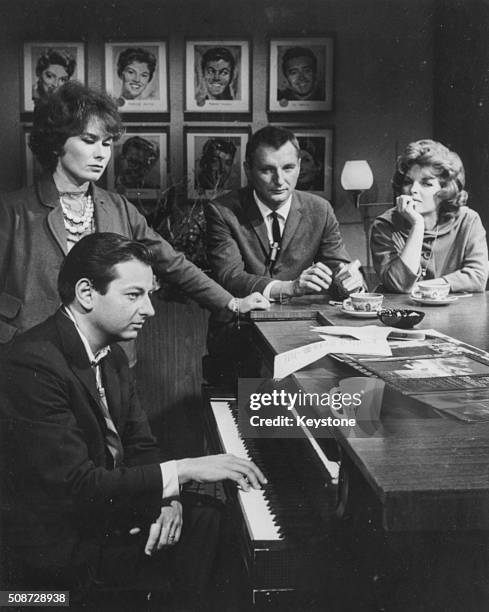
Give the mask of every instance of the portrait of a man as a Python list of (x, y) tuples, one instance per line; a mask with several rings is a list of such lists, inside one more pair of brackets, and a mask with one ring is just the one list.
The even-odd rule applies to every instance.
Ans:
[(205, 197), (211, 198), (244, 185), (245, 178), (243, 166), (243, 156), (248, 136), (248, 130), (226, 130), (211, 132), (197, 129), (188, 129), (186, 135), (188, 179), (188, 197), (193, 198)]
[(116, 188), (134, 188), (138, 189), (147, 188), (160, 188), (158, 173), (152, 172), (160, 155), (159, 147), (149, 139), (138, 136), (132, 136), (126, 140), (122, 145), (120, 153), (116, 161), (117, 166), (116, 173)]
[(272, 40), (270, 44), (270, 55), (269, 110), (283, 112), (326, 111), (332, 110), (333, 92), (333, 38), (298, 38), (296, 39)]
[(114, 143), (113, 158), (108, 167), (107, 175), (109, 188), (113, 189), (132, 200), (156, 199), (160, 191), (166, 189), (167, 179), (167, 148), (168, 136), (166, 132), (159, 133), (146, 130), (142, 128), (132, 128), (122, 136), (120, 140)]
[(196, 174), (196, 188), (204, 190), (221, 190), (229, 188), (228, 184), (232, 171), (237, 149), (236, 145), (231, 141), (220, 138), (214, 138), (206, 141), (203, 147), (201, 156), (198, 162), (198, 170)]
[(277, 96), (279, 100), (323, 100), (325, 95), (324, 84), (318, 80), (318, 61), (316, 56), (310, 48), (302, 47), (292, 47), (286, 49), (282, 56), (282, 72), (286, 82), (286, 88), (277, 91)]
[(214, 41), (187, 41), (186, 54), (186, 110), (202, 112), (217, 112), (221, 111), (232, 112), (249, 110), (249, 45), (247, 41), (233, 41), (218, 40)]
[(229, 48), (223, 47), (215, 47), (207, 50), (203, 53), (200, 62), (200, 71), (198, 75), (199, 82), (196, 91), (196, 100), (198, 104), (204, 105), (206, 100), (231, 100), (236, 99), (236, 86), (237, 64), (235, 57)]

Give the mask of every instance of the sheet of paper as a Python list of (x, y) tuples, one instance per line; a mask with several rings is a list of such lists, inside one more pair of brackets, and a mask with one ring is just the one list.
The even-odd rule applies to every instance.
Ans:
[(273, 377), (278, 379), (283, 378), (304, 367), (326, 355), (329, 351), (327, 342), (323, 341), (319, 341), (281, 353), (275, 356), (274, 361), (274, 370)]
[(358, 327), (352, 326), (327, 326), (311, 327), (312, 331), (319, 332), (323, 338), (324, 335), (331, 336), (348, 336), (360, 340), (373, 339), (385, 340), (393, 328), (384, 326), (367, 325)]
[(339, 353), (384, 356), (393, 356), (389, 345), (385, 338), (377, 338), (371, 337), (360, 340), (353, 339), (342, 337), (332, 337), (322, 336), (325, 342), (327, 343), (328, 353)]
[(274, 372), (273, 376), (278, 379), (283, 378), (304, 367), (314, 362), (330, 353), (340, 353), (385, 356), (393, 355), (386, 340), (376, 339), (371, 337), (367, 340), (359, 340), (341, 337), (342, 338), (330, 336), (321, 341), (302, 346), (282, 353), (276, 356), (274, 360)]
[(390, 341), (389, 346), (393, 349), (398, 349), (396, 348), (405, 349), (419, 347), (426, 346), (427, 342), (430, 342), (425, 340), (408, 340)]

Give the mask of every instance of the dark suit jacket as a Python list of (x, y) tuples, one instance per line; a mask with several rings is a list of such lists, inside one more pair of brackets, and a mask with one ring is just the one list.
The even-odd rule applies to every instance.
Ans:
[(350, 258), (343, 244), (338, 224), (331, 205), (325, 200), (313, 194), (297, 191), (293, 193), (290, 211), (283, 234), (280, 252), (271, 274), (268, 268), (270, 248), (265, 222), (255, 202), (250, 187), (227, 194), (206, 206), (208, 256), (212, 271), (218, 283), (238, 297), (243, 297), (254, 291), (262, 292), (272, 279), (295, 280), (305, 268), (316, 262), (323, 262), (334, 270), (343, 262), (349, 263)]
[[(51, 176), (46, 176), (35, 185), (4, 196), (0, 200), (0, 344), (9, 341), (17, 331), (23, 331), (39, 323), (54, 313), (59, 305), (59, 297), (57, 291), (57, 278), (60, 266), (67, 252), (65, 228), (57, 191)], [(148, 227), (145, 219), (125, 197), (101, 189), (92, 185), (96, 231), (114, 232), (132, 239), (144, 241), (155, 253), (157, 262), (155, 271), (165, 281), (176, 285), (203, 306), (216, 311), (225, 307), (232, 297), (228, 292), (218, 285), (155, 232)]]
[(99, 403), (94, 373), (89, 363), (85, 349), (71, 320), (60, 311), (43, 323), (18, 336), (7, 350), (3, 349), (0, 362), (0, 398), (4, 393), (12, 407), (8, 410), (3, 404), (3, 427), (9, 429), (8, 471), (13, 489), (7, 536), (17, 555), (37, 567), (62, 567), (93, 562), (106, 535), (119, 528), (125, 528), (153, 520), (159, 515), (163, 487), (159, 462), (159, 453), (145, 414), (140, 407), (133, 388), (126, 358), (119, 346), (115, 345), (102, 363), (103, 378), (111, 414), (124, 446), (124, 466), (112, 470), (104, 439), (105, 424)]

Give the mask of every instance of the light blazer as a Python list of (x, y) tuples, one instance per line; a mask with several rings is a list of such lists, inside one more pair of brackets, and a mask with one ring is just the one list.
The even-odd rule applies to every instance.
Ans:
[(254, 200), (252, 188), (246, 188), (227, 194), (206, 206), (207, 236), (207, 252), (213, 275), (220, 284), (236, 296), (243, 297), (254, 291), (262, 292), (272, 279), (295, 280), (305, 268), (316, 262), (323, 262), (334, 270), (343, 262), (350, 263), (350, 257), (344, 246), (332, 207), (327, 201), (315, 195), (299, 191), (293, 191), (291, 206), (284, 230), (279, 254), (271, 275), (268, 267), (270, 246), (264, 220)]
[[(0, 344), (9, 341), (17, 331), (23, 331), (35, 325), (54, 313), (59, 305), (57, 286), (58, 271), (67, 251), (65, 226), (56, 188), (51, 176), (45, 176), (35, 185), (4, 196), (0, 199)], [(203, 306), (216, 311), (225, 307), (233, 297), (178, 252), (158, 234), (148, 227), (145, 219), (125, 197), (101, 189), (92, 184), (96, 231), (117, 233), (132, 239), (144, 241), (154, 252), (157, 260), (155, 271), (165, 281), (176, 285)]]
[(13, 477), (12, 512), (9, 517), (6, 533), (17, 554), (36, 567), (63, 567), (78, 563), (95, 562), (104, 536), (122, 525), (153, 520), (159, 515), (163, 486), (159, 461), (159, 450), (151, 433), (146, 415), (140, 407), (136, 397), (124, 352), (116, 344), (102, 363), (103, 380), (112, 418), (119, 432), (124, 449), (124, 466), (112, 469), (104, 439), (106, 425), (102, 415), (95, 378), (84, 347), (72, 321), (59, 310), (55, 315), (15, 339), (11, 346), (1, 351), (0, 390), (9, 400), (10, 407), (1, 405), (3, 426), (9, 430), (8, 469)]

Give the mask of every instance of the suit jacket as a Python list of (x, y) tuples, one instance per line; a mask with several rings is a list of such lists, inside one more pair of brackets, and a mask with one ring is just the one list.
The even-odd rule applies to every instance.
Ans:
[(264, 220), (254, 200), (252, 188), (246, 188), (227, 194), (206, 206), (208, 258), (215, 278), (225, 288), (238, 297), (243, 297), (254, 291), (262, 292), (272, 279), (293, 280), (306, 268), (314, 262), (323, 262), (334, 270), (343, 262), (348, 263), (350, 258), (343, 244), (338, 224), (331, 205), (325, 200), (313, 194), (297, 191), (293, 192), (291, 206), (282, 237), (281, 248), (272, 273), (268, 269), (270, 245)]
[(113, 469), (104, 439), (106, 426), (100, 405), (95, 378), (84, 347), (72, 321), (59, 310), (55, 315), (15, 339), (11, 346), (2, 350), (0, 364), (0, 396), (4, 395), (8, 401), (1, 406), (4, 432), (8, 428), (9, 449), (6, 460), (12, 490), (11, 511), (7, 524), (6, 535), (16, 554), (36, 567), (62, 567), (93, 562), (107, 533), (152, 521), (159, 515), (163, 486), (159, 461), (159, 450), (151, 433), (146, 415), (139, 405), (131, 380), (126, 358), (121, 348), (115, 344), (101, 366), (110, 412), (121, 438), (124, 449), (124, 466)]
[[(67, 252), (66, 233), (57, 191), (51, 176), (45, 176), (35, 185), (4, 196), (0, 200), (0, 343), (8, 342), (17, 331), (23, 331), (39, 323), (54, 313), (59, 305), (57, 289), (57, 277), (60, 266)], [(175, 251), (161, 236), (148, 227), (145, 219), (125, 197), (101, 189), (92, 184), (92, 195), (94, 203), (95, 225), (97, 231), (118, 233), (132, 239), (144, 241), (156, 254), (155, 272), (166, 282), (175, 284), (204, 307), (214, 310), (224, 308), (231, 299), (231, 295), (185, 258), (183, 254)]]

